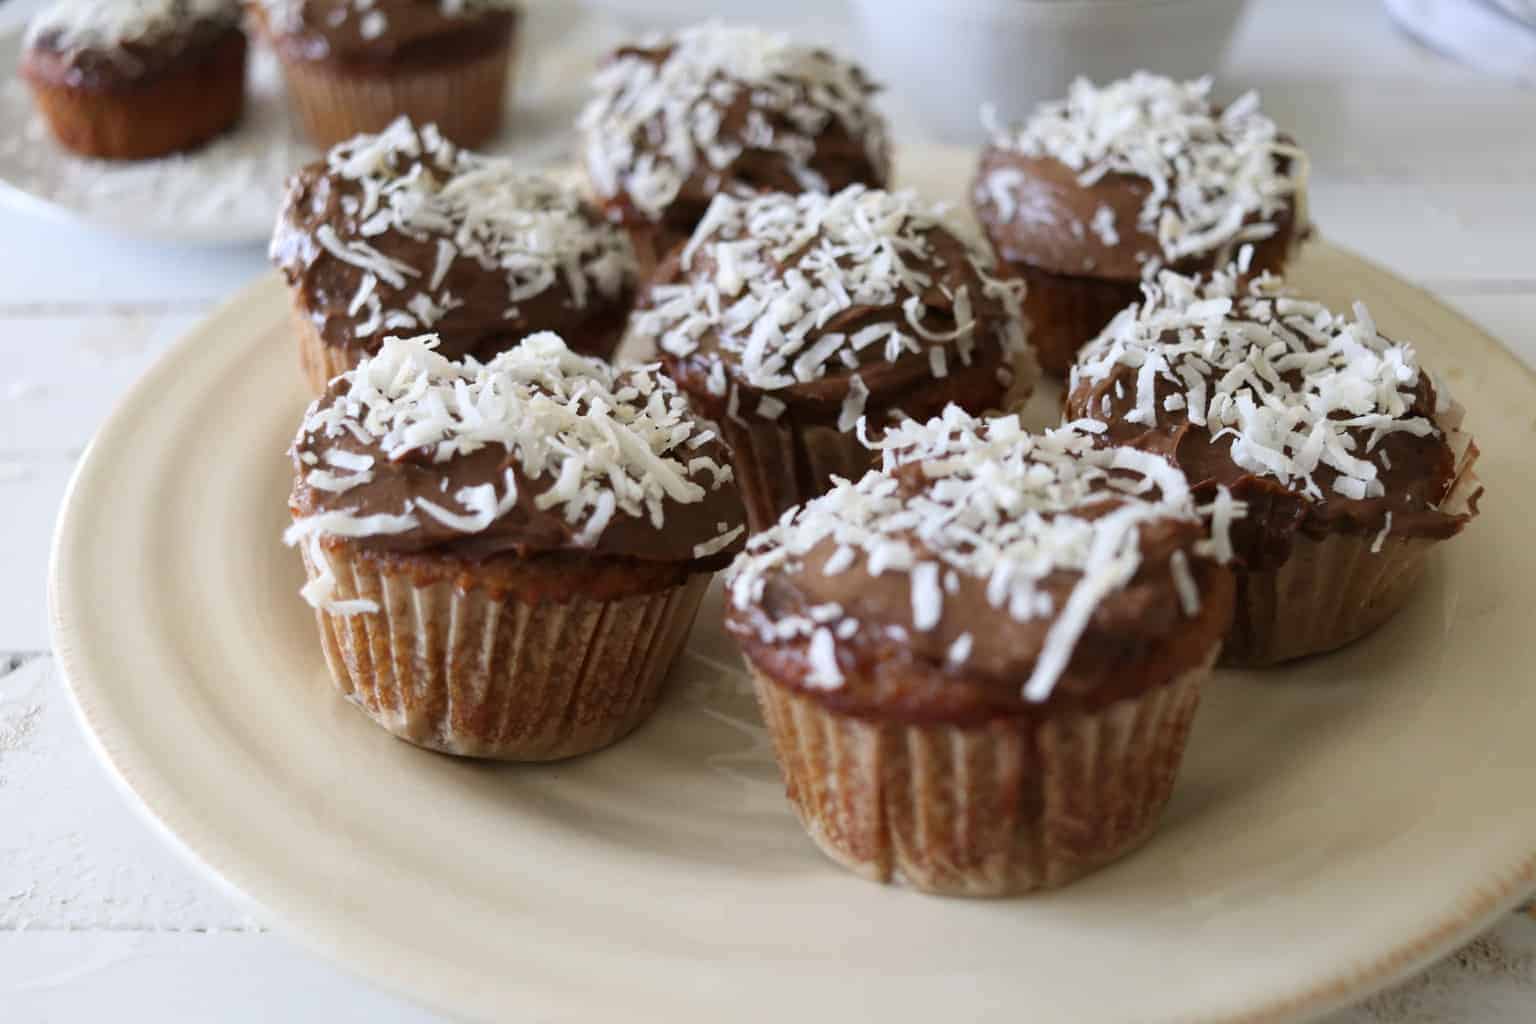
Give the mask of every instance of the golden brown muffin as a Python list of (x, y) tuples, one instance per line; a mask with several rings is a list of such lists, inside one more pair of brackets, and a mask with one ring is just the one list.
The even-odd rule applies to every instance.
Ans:
[(516, 760), (551, 760), (596, 750), (629, 733), (653, 711), (713, 571), (729, 561), (745, 529), (729, 468), (712, 427), (693, 418), (683, 395), (652, 367), (622, 371), (572, 353), (557, 336), (533, 335), (487, 364), (451, 361), (432, 350), (433, 338), (394, 339), (335, 382), (308, 410), (293, 447), (295, 477), (287, 542), (301, 548), (309, 580), (302, 594), (316, 609), (323, 649), (336, 686), (383, 727), (409, 742), (454, 754)]

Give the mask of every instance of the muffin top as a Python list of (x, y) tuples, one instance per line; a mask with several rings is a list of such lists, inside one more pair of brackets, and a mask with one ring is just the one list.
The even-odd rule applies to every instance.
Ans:
[(451, 63), (493, 50), (507, 41), (521, 7), (519, 0), (247, 0), (279, 52), (287, 59), (316, 61), (331, 60), (357, 64), (382, 63)]
[(431, 336), (387, 340), (380, 353), (333, 381), (327, 393), (309, 407), (292, 448), (296, 478), (289, 505), (295, 519), (285, 538), (291, 544), (344, 537), (377, 552), (431, 552), (474, 561), (561, 551), (616, 556), (644, 562), (692, 562), (709, 569), (728, 561), (745, 529), (731, 470), (713, 426), (695, 417), (677, 388), (653, 366), (620, 370), (570, 352), (558, 336), (542, 332), (486, 363), (445, 359)]
[(1073, 424), (1035, 436), (1014, 416), (978, 420), (951, 406), (940, 418), (900, 425), (882, 443), (883, 465), (855, 483), (844, 481), (753, 538), (729, 575), (728, 625), (771, 677), (845, 709), (899, 717), (952, 719), (1026, 713), (1042, 703), (1098, 704), (1145, 691), (1209, 661), (1231, 617), (1231, 576), (1217, 563), (1226, 555), (1228, 526), (1242, 511), (1223, 490), (1206, 510), (1197, 509), (1183, 476), (1163, 459), (1135, 449), (1100, 445), (1093, 425)]
[(1145, 288), (1145, 300), (1127, 310), (1081, 351), (1069, 380), (1068, 415), (1102, 420), (1108, 441), (1158, 453), (1183, 470), (1198, 494), (1225, 486), (1257, 508), (1238, 536), (1239, 552), (1250, 568), (1266, 568), (1285, 559), (1294, 530), (1373, 532), (1378, 551), (1388, 535), (1447, 537), (1459, 531), (1476, 507), (1450, 512), (1447, 498), (1467, 467), (1470, 442), (1459, 429), (1463, 411), (1420, 365), (1413, 346), (1382, 337), (1364, 306), (1356, 303), (1352, 320), (1286, 291), (1279, 279), (1266, 275), (1242, 287), (1231, 270), (1203, 282), (1166, 271)]
[(858, 67), (825, 51), (796, 44), (784, 36), (755, 29), (710, 24), (689, 28), (671, 36), (654, 36), (612, 54), (594, 80), (596, 94), (578, 120), (586, 138), (586, 162), (590, 180), (617, 218), (675, 222), (686, 230), (698, 220), (715, 194), (725, 191), (834, 191), (854, 183), (883, 185), (889, 173), (889, 151), (885, 121), (870, 104), (876, 88)]
[(1012, 361), (1000, 357), (1023, 350), (1022, 283), (996, 277), (993, 258), (979, 240), (909, 192), (888, 192), (855, 185), (834, 194), (767, 194), (749, 198), (717, 197), (687, 245), (657, 271), (634, 323), (638, 334), (655, 338), (669, 368), (692, 394), (715, 396), (731, 414), (776, 418), (791, 401), (829, 404), (841, 430), (852, 430), (871, 394), (879, 399), (980, 365), (1008, 386)]
[(61, 0), (39, 11), (28, 24), (24, 42), (31, 60), (57, 65), (71, 85), (105, 84), (136, 78), (160, 70), (184, 56), (238, 30), (240, 9), (236, 0)]
[(1287, 246), (1305, 232), (1305, 156), (1260, 110), (1257, 95), (1251, 92), (1223, 108), (1210, 102), (1210, 79), (1182, 82), (1140, 71), (1101, 88), (1084, 79), (1074, 81), (1065, 100), (1042, 103), (1021, 127), (993, 127), (992, 143), (983, 155), (972, 198), (1005, 258), (1024, 261), (1051, 272), (1134, 280), (1164, 268), (1207, 269), (1228, 264), (1241, 244), (1275, 239)]
[(339, 145), (292, 177), (270, 246), (270, 258), (300, 295), (300, 307), (328, 343), (376, 351), (386, 336), (406, 331), (436, 331), (442, 355), (457, 356), (477, 352), (539, 329), (566, 331), (579, 348), (583, 324), (626, 304), (634, 286), (634, 259), (622, 232), (607, 223), (572, 189), (456, 146), (431, 125), (418, 128), (402, 117), (378, 135), (361, 135)]

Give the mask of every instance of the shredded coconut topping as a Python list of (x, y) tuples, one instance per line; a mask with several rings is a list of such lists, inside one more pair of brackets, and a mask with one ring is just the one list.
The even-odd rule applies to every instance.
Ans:
[[(1257, 94), (1249, 93), (1221, 109), (1210, 103), (1210, 78), (1183, 83), (1142, 71), (1100, 88), (1084, 78), (1073, 82), (1066, 99), (1041, 104), (1022, 127), (1005, 130), (993, 125), (994, 144), (1035, 157), (1052, 157), (1079, 173), (1079, 181), (1087, 188), (1111, 173), (1141, 177), (1152, 185), (1139, 216), (1139, 227), (1158, 238), (1165, 264), (1269, 237), (1275, 233), (1274, 219), (1294, 203), (1298, 224), (1305, 222), (1306, 155), (1282, 137), (1273, 121), (1260, 112)], [(1108, 242), (1112, 225), (1095, 218), (1094, 227)]]
[[(666, 501), (693, 504), (733, 479), (731, 468), (697, 451), (714, 434), (713, 427), (691, 415), (684, 395), (654, 366), (620, 370), (570, 352), (558, 335), (536, 333), (484, 365), (471, 358), (453, 362), (436, 353), (432, 336), (387, 340), (377, 356), (365, 359), (307, 411), (298, 439), (317, 437), (376, 447), (386, 459), (421, 458), (440, 465), (493, 444), (505, 448), (514, 464), (499, 482), (463, 488), (439, 501), (408, 497), (401, 508), (367, 515), (348, 509), (327, 511), (297, 519), (284, 536), (290, 546), (319, 535), (354, 537), (404, 532), (430, 519), (458, 533), (479, 533), (510, 511), (518, 500), (518, 479), (549, 482), (532, 500), (538, 508), (559, 510), (583, 546), (592, 546), (616, 515), (644, 518), (660, 530)], [(354, 452), (328, 450), (320, 465), (306, 465), (303, 478), (310, 487), (343, 493), (374, 471), (374, 458)], [(742, 529), (720, 524), (721, 537), (701, 544), (699, 558), (729, 546)]]
[[(922, 357), (936, 378), (946, 376), (953, 365), (971, 366), (980, 345), (1000, 346), (1008, 354), (1024, 350), (1023, 283), (996, 277), (993, 257), (968, 229), (948, 222), (940, 209), (922, 203), (914, 194), (851, 186), (835, 194), (769, 194), (744, 199), (721, 195), (714, 200), (683, 252), (681, 283), (653, 282), (648, 303), (635, 317), (634, 330), (676, 358), (699, 354), (722, 363), (732, 380), (762, 391), (778, 391), (831, 376), (846, 376), (850, 386), (839, 428), (850, 431), (863, 412), (868, 389), (856, 370), (872, 362)], [(976, 316), (982, 301), (1002, 308), (1002, 315)]]
[[(946, 598), (964, 577), (985, 582), (987, 601), (1016, 620), (1054, 619), (1022, 696), (1033, 701), (1047, 700), (1101, 600), (1127, 586), (1141, 568), (1140, 528), (1160, 520), (1198, 521), (1185, 477), (1161, 457), (1129, 448), (1100, 446), (1090, 425), (1072, 424), (1037, 435), (1026, 432), (1017, 415), (982, 420), (952, 406), (928, 423), (908, 421), (892, 428), (879, 443), (883, 465), (855, 483), (839, 479), (830, 492), (787, 514), (777, 525), (753, 537), (727, 577), (731, 602), (745, 610), (761, 600), (769, 575), (804, 571), (810, 552), (832, 550), (821, 571), (833, 576), (861, 562), (869, 575), (902, 574), (909, 580), (913, 630), (929, 631), (942, 622)], [(762, 624), (764, 640), (810, 638), (820, 685), (835, 685), (835, 642), (859, 629), (835, 604), (826, 614), (782, 615)], [(1184, 614), (1195, 615), (1199, 599), (1186, 560), (1170, 568)], [(1222, 536), (1196, 544), (1194, 553), (1209, 555), (1225, 538), (1232, 516), (1243, 511), (1227, 497), (1226, 515), (1212, 525)], [(1077, 576), (1065, 605), (1056, 608), (1044, 580), (1062, 572)], [(972, 651), (969, 633), (950, 643), (945, 662), (963, 665)]]
[(580, 115), (579, 126), (586, 135), (586, 164), (595, 187), (604, 196), (624, 194), (648, 217), (655, 221), (695, 175), (718, 178), (744, 153), (755, 151), (777, 154), (802, 189), (829, 189), (814, 163), (817, 138), (834, 122), (862, 144), (868, 159), (884, 179), (887, 159), (886, 125), (868, 102), (874, 88), (856, 66), (825, 51), (796, 44), (784, 35), (751, 28), (707, 24), (688, 28), (672, 36), (654, 35), (620, 52), (595, 76), (595, 96)]
[(1335, 471), (1331, 491), (1352, 499), (1383, 496), (1379, 443), (1392, 432), (1438, 437), (1440, 431), (1430, 419), (1412, 412), (1421, 371), (1414, 348), (1382, 338), (1364, 305), (1356, 304), (1353, 321), (1286, 291), (1279, 279), (1266, 274), (1242, 289), (1230, 269), (1204, 282), (1166, 271), (1144, 286), (1144, 302), (1125, 311), (1080, 352), (1068, 386), (1106, 381), (1120, 368), (1134, 369), (1133, 404), (1124, 419), (1151, 427), (1162, 410), (1176, 411), (1210, 432), (1212, 441), (1231, 436), (1230, 458), (1243, 470), (1273, 479), (1317, 501), (1327, 497), (1315, 476), (1321, 466)]
[(62, 0), (37, 13), (29, 22), (25, 37), (28, 47), (43, 40), (61, 53), (77, 53), (87, 49), (114, 48), (128, 42), (149, 41), (183, 30), (198, 22), (237, 24), (240, 9), (234, 0)]
[[(585, 308), (595, 297), (616, 298), (635, 278), (634, 256), (622, 233), (590, 211), (577, 191), (515, 168), (510, 162), (461, 150), (430, 124), (418, 128), (403, 116), (377, 135), (361, 135), (337, 145), (326, 156), (327, 171), (361, 189), (348, 212), (349, 237), (343, 238), (328, 224), (320, 224), (313, 239), (330, 256), (363, 272), (349, 311), (358, 321), (356, 335), (430, 329), (462, 302), (444, 288), (445, 277), (456, 262), (472, 261), (485, 271), (504, 275), (510, 301), (515, 305), (561, 285), (576, 308)], [(413, 266), (379, 251), (388, 232), (419, 241), (437, 240), (430, 259)], [(287, 245), (286, 210), (272, 243), (271, 258), (281, 265), (306, 258), (305, 247)], [(382, 294), (381, 283), (394, 291), (392, 295)]]

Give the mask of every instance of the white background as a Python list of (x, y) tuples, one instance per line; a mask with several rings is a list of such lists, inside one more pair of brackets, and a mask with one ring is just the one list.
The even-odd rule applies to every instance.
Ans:
[[(0, 599), (0, 1022), (81, 1021), (108, 1017), (169, 1021), (429, 1021), (439, 1019), (352, 979), (259, 925), (246, 909), (184, 865), (134, 813), (98, 767), (69, 712), (49, 647), (45, 616), (45, 569), (53, 519), (74, 462), (118, 394), (178, 335), (266, 268), (260, 248), (179, 250), (150, 247), (0, 209)], [(1536, 95), (1453, 66), (1398, 35), (1372, 0), (1258, 0), (1219, 79), (1223, 91), (1257, 85), (1269, 111), (1305, 143), (1314, 157), (1314, 217), (1326, 234), (1438, 293), (1536, 366)], [(1501, 1024), (1536, 1020), (1536, 922), (1513, 916), (1477, 944), (1409, 984), (1332, 1018), (1328, 1024)], [(0, 6), (0, 25), (15, 18), (18, 0)]]

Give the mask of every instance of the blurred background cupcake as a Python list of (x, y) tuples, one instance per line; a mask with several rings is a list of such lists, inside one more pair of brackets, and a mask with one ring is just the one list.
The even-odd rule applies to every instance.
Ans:
[(124, 160), (156, 157), (196, 147), (231, 127), (240, 117), (244, 105), (246, 45), (235, 0), (63, 0), (40, 11), (28, 24), (20, 71), (55, 138), (65, 147), (84, 156)]
[(398, 116), (407, 115), (419, 123), (436, 123), (448, 138), (467, 147), (483, 144), (497, 134), (502, 124), (521, 9), (517, 0), (246, 0), (253, 24), (281, 61), (291, 103), (312, 143), (325, 148), (361, 132), (378, 132)]

